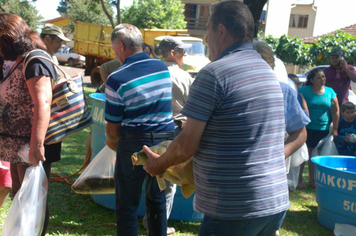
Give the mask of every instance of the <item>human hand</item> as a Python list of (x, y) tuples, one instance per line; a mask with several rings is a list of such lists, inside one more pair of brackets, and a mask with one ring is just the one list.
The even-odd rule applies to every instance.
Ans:
[(350, 142), (350, 135), (348, 135), (344, 137), (344, 141), (348, 143)]
[(338, 137), (338, 131), (334, 129), (333, 129), (331, 133), (331, 135), (333, 135), (334, 139), (337, 135)]
[(44, 147), (43, 145), (39, 148), (32, 148), (30, 145), (29, 156), (29, 160), (30, 164), (35, 165), (33, 166), (38, 166), (40, 161), (44, 162), (45, 161), (46, 161), (44, 154)]
[(166, 170), (165, 168), (159, 165), (159, 161), (158, 160), (160, 157), (161, 156), (153, 152), (145, 145), (143, 146), (143, 150), (146, 154), (148, 158), (147, 162), (143, 167), (144, 170), (152, 176), (152, 177), (157, 175), (159, 176), (163, 174)]
[(342, 58), (340, 61), (340, 67), (343, 69), (347, 67), (347, 62)]

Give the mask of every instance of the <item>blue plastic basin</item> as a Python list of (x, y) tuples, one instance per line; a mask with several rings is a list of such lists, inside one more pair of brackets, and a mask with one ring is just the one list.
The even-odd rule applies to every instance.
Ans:
[(332, 230), (335, 228), (335, 223), (349, 224), (355, 226), (356, 226), (356, 157), (348, 156), (316, 156), (310, 160), (315, 163), (316, 198), (318, 205), (318, 221), (324, 226)]
[[(93, 119), (91, 144), (92, 152), (91, 159), (93, 159), (101, 150), (105, 145), (106, 136), (105, 135), (105, 125), (106, 123), (104, 118), (105, 106), (105, 93), (94, 93), (89, 95), (92, 100), (92, 115)], [(172, 211), (169, 220), (178, 221), (201, 221), (204, 216), (200, 213), (193, 211), (193, 195), (189, 199), (185, 199), (181, 193), (181, 189), (180, 186), (177, 186), (177, 190), (175, 196)], [(115, 195), (113, 194), (96, 195), (92, 194), (91, 197), (94, 201), (100, 205), (112, 210), (115, 210)], [(143, 188), (141, 195), (140, 206), (139, 204), (138, 215), (139, 217), (143, 217), (146, 211), (145, 206), (145, 193)]]

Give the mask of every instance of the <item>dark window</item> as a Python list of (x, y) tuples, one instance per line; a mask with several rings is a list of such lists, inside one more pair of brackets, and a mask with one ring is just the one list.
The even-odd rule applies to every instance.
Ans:
[(297, 15), (291, 14), (290, 18), (289, 27), (292, 28), (307, 28), (308, 20), (308, 15)]

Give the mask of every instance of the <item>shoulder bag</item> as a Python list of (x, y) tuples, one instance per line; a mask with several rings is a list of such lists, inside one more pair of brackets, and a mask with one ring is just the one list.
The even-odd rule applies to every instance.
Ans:
[(25, 76), (25, 69), (29, 62), (34, 59), (42, 59), (51, 62), (64, 76), (58, 83), (52, 87), (52, 99), (50, 120), (44, 143), (47, 145), (57, 143), (73, 135), (92, 124), (93, 122), (90, 111), (87, 105), (83, 88), (81, 75), (71, 78), (66, 72), (50, 59), (43, 56), (34, 56), (27, 59), (28, 53), (25, 59), (25, 64), (23, 68), (23, 73)]

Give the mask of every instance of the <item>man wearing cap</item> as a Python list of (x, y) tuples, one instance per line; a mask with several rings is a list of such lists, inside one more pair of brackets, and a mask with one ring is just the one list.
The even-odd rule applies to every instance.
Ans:
[[(66, 38), (60, 28), (52, 24), (45, 24), (41, 32), (40, 36), (42, 40), (46, 46), (48, 54), (44, 53), (44, 51), (35, 51), (30, 54), (29, 58), (33, 56), (41, 55), (49, 58), (51, 56), (54, 61), (58, 64), (57, 59), (54, 54), (58, 51), (61, 46), (63, 41), (70, 41), (70, 39)], [(30, 75), (28, 76), (33, 77), (44, 75), (50, 77), (55, 80), (57, 79), (57, 75), (56, 71), (52, 65), (48, 62), (42, 59), (35, 59), (30, 62), (28, 66)], [(50, 178), (51, 164), (60, 160), (61, 158), (61, 143), (62, 142), (50, 145), (44, 145), (45, 149), (45, 154), (46, 160), (43, 164), (43, 168), (44, 168), (48, 179)], [(46, 213), (44, 227), (42, 236), (44, 235), (49, 221), (49, 207), (47, 202), (46, 209)], [(37, 63), (39, 61), (42, 63)]]
[(337, 94), (337, 98), (339, 102), (339, 108), (343, 102), (348, 101), (349, 92), (350, 86), (350, 81), (356, 82), (356, 71), (352, 65), (348, 65), (346, 61), (343, 57), (343, 52), (338, 48), (334, 48), (330, 54), (331, 58), (331, 65), (323, 70), (326, 77), (326, 82), (325, 86), (331, 87), (335, 92)]
[[(193, 80), (189, 73), (178, 67), (184, 64), (183, 59), (185, 53), (185, 49), (191, 48), (192, 44), (184, 44), (182, 41), (170, 36), (167, 36), (160, 42), (159, 47), (162, 53), (164, 61), (168, 68), (170, 73), (173, 85), (172, 90), (172, 108), (173, 116), (175, 124), (175, 137), (181, 132), (187, 119), (188, 118), (180, 113), (187, 100), (190, 88), (192, 84)], [(176, 190), (176, 185), (166, 180), (166, 191), (165, 189), (166, 197), (167, 219), (168, 219), (172, 209), (174, 197)], [(167, 227), (167, 235), (171, 234), (175, 232), (175, 228)]]
[(55, 25), (51, 24), (45, 24), (43, 28), (42, 29), (40, 36), (42, 40), (45, 44), (47, 48), (47, 52), (51, 55), (54, 61), (58, 64), (58, 61), (54, 54), (58, 52), (62, 45), (62, 42), (67, 41), (65, 42), (72, 41), (66, 37), (65, 36), (60, 28)]

